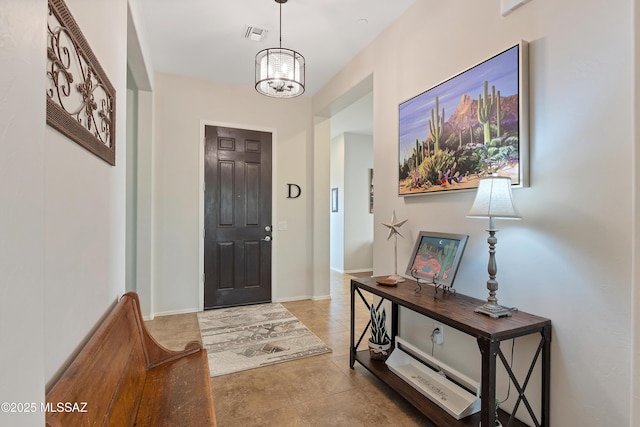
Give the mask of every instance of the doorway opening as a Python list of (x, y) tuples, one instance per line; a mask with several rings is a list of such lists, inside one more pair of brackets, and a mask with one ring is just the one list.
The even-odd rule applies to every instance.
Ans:
[(332, 206), (330, 221), (330, 268), (340, 273), (352, 273), (369, 272), (373, 270), (373, 236), (374, 232), (372, 195), (373, 175), (373, 93), (370, 91), (331, 117), (330, 187), (337, 196), (336, 206)]

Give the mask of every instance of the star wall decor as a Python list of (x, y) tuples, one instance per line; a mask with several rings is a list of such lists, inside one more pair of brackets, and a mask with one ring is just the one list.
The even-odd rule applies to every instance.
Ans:
[(405, 281), (405, 279), (397, 273), (397, 236), (404, 237), (400, 232), (399, 228), (407, 222), (407, 219), (400, 221), (397, 220), (396, 214), (394, 209), (390, 223), (382, 223), (385, 227), (389, 228), (388, 240), (393, 236), (395, 236), (394, 249), (394, 274), (388, 277), (387, 279), (395, 282), (396, 283)]
[(404, 238), (404, 236), (400, 233), (399, 228), (407, 222), (407, 219), (398, 222), (395, 211), (394, 209), (392, 216), (391, 221), (390, 223), (383, 223), (384, 226), (389, 228), (388, 241), (392, 236), (396, 235), (400, 235), (399, 236)]

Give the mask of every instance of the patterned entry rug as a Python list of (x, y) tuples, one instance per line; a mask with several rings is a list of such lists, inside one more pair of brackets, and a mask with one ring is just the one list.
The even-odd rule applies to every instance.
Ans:
[(203, 345), (207, 349), (210, 369), (212, 377), (331, 352), (332, 350), (280, 304), (274, 303), (210, 310), (198, 313), (198, 318)]

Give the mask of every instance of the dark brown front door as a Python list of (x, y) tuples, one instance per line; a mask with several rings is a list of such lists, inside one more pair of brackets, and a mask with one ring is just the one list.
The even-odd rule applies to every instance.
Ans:
[(271, 300), (271, 133), (228, 128), (216, 126), (205, 126), (205, 186), (204, 309), (267, 302)]

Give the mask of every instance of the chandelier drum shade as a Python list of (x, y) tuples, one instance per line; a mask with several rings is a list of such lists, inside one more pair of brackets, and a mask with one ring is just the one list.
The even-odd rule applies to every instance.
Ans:
[(267, 96), (281, 98), (295, 97), (301, 95), (305, 89), (305, 60), (303, 56), (297, 52), (286, 48), (270, 48), (260, 51), (256, 56), (256, 90), (261, 93)]
[(292, 98), (301, 95), (305, 90), (305, 59), (301, 54), (293, 50), (282, 47), (282, 3), (286, 3), (288, 0), (275, 0), (280, 6), (280, 46), (277, 48), (270, 48), (262, 50), (256, 55), (255, 64), (255, 87), (258, 92), (269, 97), (280, 98)]

